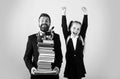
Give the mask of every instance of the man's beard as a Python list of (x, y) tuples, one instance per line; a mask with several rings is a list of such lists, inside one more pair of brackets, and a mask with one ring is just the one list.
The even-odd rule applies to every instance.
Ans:
[(40, 30), (44, 32), (47, 32), (49, 30), (49, 26), (46, 24), (41, 24), (40, 26)]

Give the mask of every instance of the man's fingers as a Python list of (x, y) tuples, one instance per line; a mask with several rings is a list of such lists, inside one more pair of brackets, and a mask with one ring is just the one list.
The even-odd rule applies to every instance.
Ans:
[(56, 71), (56, 74), (60, 73), (59, 72), (59, 68), (57, 66), (56, 68), (55, 66), (54, 71)]
[(34, 74), (35, 74), (36, 68), (33, 67), (31, 70), (31, 73)]

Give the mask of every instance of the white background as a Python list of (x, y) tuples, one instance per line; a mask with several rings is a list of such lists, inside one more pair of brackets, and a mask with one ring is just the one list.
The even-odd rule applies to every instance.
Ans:
[[(64, 57), (66, 51), (65, 46), (64, 40), (61, 28), (61, 7), (66, 6), (67, 8), (67, 14), (68, 24), (70, 20), (77, 20), (82, 21), (83, 17), (83, 13), (81, 9), (81, 7), (85, 6), (88, 10), (89, 20), (89, 24), (86, 36), (86, 40), (85, 55), (84, 59), (85, 63), (86, 71), (87, 69), (86, 79), (120, 79), (120, 61), (119, 63), (120, 57), (120, 41), (119, 43), (120, 37), (120, 23), (119, 25), (120, 17), (120, 1), (118, 0), (0, 0), (0, 79), (29, 79), (30, 77), (28, 70), (25, 65), (23, 58), (25, 52), (28, 36), (39, 31), (38, 24), (38, 19), (39, 15), (43, 12), (47, 13), (51, 16), (52, 22), (52, 26), (55, 26), (55, 32), (59, 34), (61, 39), (63, 55)], [(61, 71), (60, 74), (61, 79), (64, 79), (63, 75), (65, 63), (65, 59), (63, 59), (64, 61), (62, 65)]]

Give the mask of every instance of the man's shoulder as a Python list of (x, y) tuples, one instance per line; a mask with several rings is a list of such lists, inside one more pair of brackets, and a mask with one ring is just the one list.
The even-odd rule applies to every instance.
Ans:
[(33, 34), (32, 34), (27, 37), (31, 38), (29, 39), (36, 38), (36, 35), (37, 33)]
[(58, 36), (60, 35), (54, 32), (54, 36), (56, 37), (60, 37)]

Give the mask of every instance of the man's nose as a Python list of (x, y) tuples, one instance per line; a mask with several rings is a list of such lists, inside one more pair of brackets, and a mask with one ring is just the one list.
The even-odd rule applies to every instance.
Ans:
[(48, 22), (44, 21), (41, 23), (45, 24)]
[(46, 22), (43, 22), (44, 25)]

